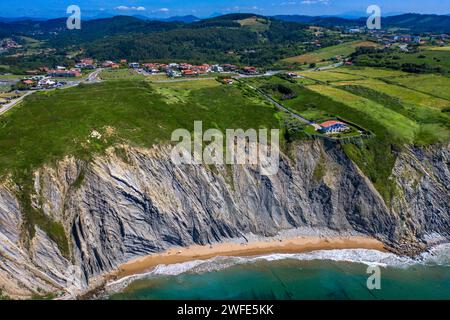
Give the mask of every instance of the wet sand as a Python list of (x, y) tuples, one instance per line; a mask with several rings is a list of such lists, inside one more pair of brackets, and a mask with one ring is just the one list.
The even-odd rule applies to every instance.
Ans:
[(320, 250), (345, 249), (372, 249), (382, 251), (386, 251), (382, 242), (372, 238), (359, 236), (337, 237), (306, 237), (302, 236), (298, 237), (285, 239), (272, 239), (269, 241), (257, 241), (246, 243), (235, 243), (235, 242), (216, 244), (204, 246), (194, 246), (183, 248), (174, 248), (161, 253), (151, 255), (133, 260), (119, 267), (119, 269), (114, 275), (114, 279), (119, 279), (133, 275), (145, 273), (150, 271), (158, 265), (166, 265), (186, 262), (196, 260), (204, 260), (219, 256), (254, 256), (281, 253), (299, 253)]

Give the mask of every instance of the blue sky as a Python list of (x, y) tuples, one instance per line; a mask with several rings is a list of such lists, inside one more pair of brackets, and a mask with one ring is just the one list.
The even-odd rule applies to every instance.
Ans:
[(67, 6), (75, 4), (80, 6), (85, 17), (102, 13), (135, 15), (136, 14), (158, 17), (192, 14), (201, 17), (207, 17), (214, 13), (247, 12), (259, 13), (264, 15), (287, 14), (326, 15), (336, 15), (344, 13), (363, 13), (370, 4), (378, 4), (384, 13), (393, 13), (408, 12), (427, 13), (450, 14), (450, 0), (337, 0), (250, 0), (246, 1), (240, 0), (24, 0), (18, 1), (0, 0), (0, 16), (6, 17), (17, 16), (53, 17), (65, 16)]

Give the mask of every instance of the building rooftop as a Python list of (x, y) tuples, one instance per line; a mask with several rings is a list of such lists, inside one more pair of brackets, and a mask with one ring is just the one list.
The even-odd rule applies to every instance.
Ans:
[(330, 120), (330, 121), (323, 122), (323, 123), (319, 125), (323, 128), (327, 128), (332, 126), (340, 124), (341, 125), (346, 125), (345, 123), (338, 121), (334, 120)]

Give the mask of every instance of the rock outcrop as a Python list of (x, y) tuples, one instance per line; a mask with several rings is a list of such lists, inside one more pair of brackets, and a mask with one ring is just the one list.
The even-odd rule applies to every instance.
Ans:
[(298, 143), (292, 157), (282, 157), (278, 174), (271, 176), (261, 176), (257, 168), (252, 166), (234, 166), (212, 167), (200, 165), (175, 166), (169, 159), (170, 149), (166, 146), (143, 149), (122, 146), (118, 149), (113, 149), (87, 163), (68, 157), (55, 166), (42, 168), (35, 173), (32, 205), (53, 220), (62, 224), (69, 240), (70, 256), (64, 255), (56, 243), (38, 227), (28, 247), (23, 242), (23, 212), (15, 194), (15, 187), (12, 181), (0, 185), (0, 286), (6, 294), (19, 298), (37, 294), (60, 292), (66, 289), (72, 265), (80, 269), (83, 289), (100, 276), (113, 270), (126, 261), (175, 246), (212, 243), (250, 235), (275, 236), (281, 231), (304, 227), (343, 232), (356, 232), (375, 237), (399, 253), (412, 254), (423, 249), (434, 241), (450, 239), (450, 196), (449, 146), (407, 149), (398, 156), (392, 175), (399, 191), (388, 207), (371, 183), (345, 155), (338, 143), (316, 141)]

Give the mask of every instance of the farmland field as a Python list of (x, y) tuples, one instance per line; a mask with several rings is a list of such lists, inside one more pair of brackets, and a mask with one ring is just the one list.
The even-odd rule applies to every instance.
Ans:
[(357, 85), (365, 87), (390, 95), (399, 99), (404, 103), (412, 107), (417, 106), (433, 109), (438, 109), (440, 110), (450, 108), (450, 101), (444, 99), (438, 98), (416, 91), (412, 89), (405, 88), (397, 85), (392, 85), (382, 81), (374, 79), (368, 79), (364, 80), (357, 80), (349, 82), (340, 82), (336, 85)]
[(432, 74), (427, 75), (415, 75), (406, 77), (392, 78), (388, 80), (400, 85), (416, 90), (420, 92), (427, 93), (434, 96), (450, 100), (450, 78)]
[(151, 74), (153, 75), (146, 76), (146, 79), (150, 81), (163, 81), (170, 80), (170, 78), (165, 74)]
[(347, 56), (351, 54), (355, 51), (357, 47), (361, 47), (368, 46), (374, 47), (378, 46), (376, 43), (367, 41), (355, 41), (353, 42), (343, 43), (338, 45), (327, 47), (313, 52), (290, 58), (284, 59), (284, 61), (294, 63), (316, 63), (324, 60), (328, 60), (334, 57), (339, 55), (343, 56)]
[(445, 46), (441, 47), (439, 46), (437, 47), (432, 47), (428, 48), (428, 50), (435, 51), (450, 51), (450, 46)]
[(302, 76), (306, 77), (306, 78), (324, 82), (335, 82), (342, 81), (357, 80), (365, 78), (362, 76), (331, 71), (305, 71), (307, 72), (298, 73)]
[(244, 27), (247, 27), (253, 31), (258, 32), (262, 32), (268, 30), (270, 25), (270, 21), (262, 18), (254, 17), (243, 19), (238, 21), (239, 24)]
[(355, 60), (356, 65), (360, 66), (383, 67), (414, 72), (429, 73), (437, 73), (446, 74), (450, 72), (450, 51), (446, 50), (428, 50), (425, 48), (417, 52), (387, 52), (372, 54), (365, 54), (358, 56)]
[(394, 77), (407, 76), (411, 74), (405, 72), (380, 68), (362, 67), (340, 67), (342, 68), (335, 69), (334, 72), (339, 73), (354, 75), (370, 78), (387, 78)]

